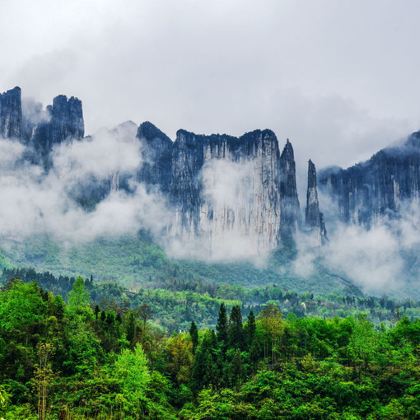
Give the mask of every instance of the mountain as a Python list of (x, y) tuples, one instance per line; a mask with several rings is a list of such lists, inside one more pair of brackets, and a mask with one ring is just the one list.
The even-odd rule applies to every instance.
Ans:
[(0, 95), (0, 136), (6, 138), (16, 138), (20, 139), (22, 134), (22, 117), (21, 94), (21, 90), (18, 86), (1, 94)]
[(320, 210), (317, 187), (317, 177), (316, 168), (313, 162), (310, 159), (308, 162), (308, 171), (307, 194), (305, 217), (305, 222), (307, 227), (312, 230), (318, 230), (322, 241), (325, 241), (327, 238), (327, 233), (323, 216), (323, 214)]
[(414, 200), (418, 200), (420, 196), (420, 132), (415, 132), (409, 136), (402, 145), (382, 149), (367, 161), (346, 169), (338, 168), (330, 168), (321, 172), (319, 182), (322, 191), (328, 195), (336, 206), (335, 211), (343, 222), (359, 224), (368, 227), (384, 215), (397, 216), (404, 205)]
[[(146, 157), (153, 157), (152, 164), (148, 164), (142, 174), (141, 180), (149, 184), (157, 185), (161, 191), (168, 194), (169, 200), (175, 211), (175, 218), (171, 228), (173, 234), (187, 240), (193, 235), (214, 237), (227, 231), (238, 235), (252, 237), (261, 249), (273, 249), (278, 245), (281, 221), (280, 204), (280, 179), (281, 163), (277, 138), (271, 130), (256, 130), (238, 138), (226, 135), (199, 135), (180, 129), (173, 144), (162, 132), (155, 128), (144, 135), (144, 126), (151, 128), (151, 123), (143, 123), (139, 130), (146, 141)], [(217, 190), (224, 185), (229, 196), (225, 201)]]
[[(401, 145), (381, 150), (368, 161), (347, 169), (331, 168), (317, 172), (315, 163), (308, 161), (306, 202), (302, 210), (297, 190), (296, 165), (292, 143), (288, 139), (282, 149), (275, 134), (269, 129), (251, 131), (238, 137), (222, 134), (203, 135), (180, 129), (173, 140), (150, 122), (144, 122), (137, 127), (133, 122), (126, 122), (113, 129), (85, 137), (82, 101), (77, 98), (58, 95), (48, 107), (21, 98), (21, 89), (17, 87), (0, 95), (0, 137), (19, 142), (24, 150), (22, 157), (12, 168), (35, 174), (35, 191), (40, 185), (42, 197), (36, 197), (34, 209), (42, 226), (49, 214), (57, 215), (55, 206), (67, 217), (59, 217), (51, 224), (54, 228), (62, 223), (68, 231), (77, 224), (82, 237), (85, 231), (99, 231), (91, 243), (76, 243), (61, 245), (51, 232), (37, 231), (35, 237), (6, 244), (3, 255), (9, 265), (31, 265), (58, 273), (73, 274), (78, 270), (86, 275), (92, 272), (101, 279), (121, 279), (134, 288), (136, 284), (155, 283), (168, 276), (167, 267), (174, 267), (188, 277), (208, 281), (279, 284), (298, 290), (358, 291), (354, 284), (366, 284), (359, 280), (360, 272), (342, 269), (341, 258), (328, 258), (327, 253), (340, 253), (335, 248), (333, 219), (324, 220), (322, 205), (326, 195), (334, 204), (332, 213), (348, 226), (356, 223), (368, 228), (383, 215), (399, 215), (406, 202), (417, 200), (420, 192), (420, 133), (414, 133)], [(107, 219), (115, 208), (120, 209), (117, 218), (131, 220), (150, 218), (145, 225), (135, 225), (130, 239), (103, 235), (96, 217), (97, 208), (111, 226), (115, 219)], [(411, 249), (404, 249), (404, 261), (397, 266), (414, 280), (420, 270), (420, 263)], [(113, 162), (106, 171), (92, 172), (71, 159), (83, 157), (89, 152), (88, 165), (94, 167), (101, 162)], [(41, 203), (50, 198), (45, 192), (58, 186), (58, 203), (46, 208)], [(118, 164), (122, 148), (134, 156), (127, 168)], [(64, 177), (58, 161), (56, 147), (59, 153), (71, 153), (70, 161), (64, 160)], [(149, 242), (136, 238), (137, 231), (151, 236)], [(109, 148), (109, 138), (118, 139), (116, 146)], [(146, 212), (149, 205), (156, 210), (156, 215)], [(103, 148), (104, 154), (91, 152)], [(181, 253), (173, 252), (173, 243)], [(104, 232), (113, 232), (110, 225)]]
[[(118, 188), (129, 190), (128, 178), (134, 178), (145, 185), (149, 191), (157, 192), (164, 196), (174, 212), (173, 220), (168, 228), (172, 235), (184, 240), (196, 237), (207, 237), (212, 246), (227, 233), (253, 241), (261, 252), (274, 250), (282, 240), (290, 239), (300, 224), (300, 209), (296, 185), (296, 168), (292, 144), (287, 142), (281, 154), (276, 136), (271, 130), (256, 130), (239, 137), (224, 135), (200, 135), (179, 129), (174, 142), (150, 122), (144, 122), (138, 128), (137, 137), (141, 145), (143, 163), (138, 169), (136, 174), (126, 174), (121, 179), (114, 173), (108, 181), (92, 179), (82, 183), (71, 193), (76, 201), (90, 209), (107, 195), (116, 183)], [(28, 112), (22, 107), (21, 90), (17, 87), (1, 95), (1, 137), (15, 138), (27, 146), (26, 158), (33, 163), (40, 164), (47, 172), (53, 165), (51, 154), (54, 146), (66, 142), (83, 140), (84, 126), (82, 103), (78, 98), (58, 95), (45, 111), (37, 107)]]

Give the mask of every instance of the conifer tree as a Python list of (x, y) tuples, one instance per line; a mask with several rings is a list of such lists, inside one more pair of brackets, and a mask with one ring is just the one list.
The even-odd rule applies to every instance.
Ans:
[(255, 316), (252, 310), (251, 310), (249, 314), (247, 319), (246, 332), (246, 337), (248, 349), (250, 348), (254, 340), (256, 331), (256, 325)]
[(216, 326), (217, 336), (218, 341), (223, 344), (226, 345), (228, 340), (228, 323), (227, 319), (226, 308), (224, 303), (222, 303), (219, 310), (219, 314), (217, 324)]
[(219, 382), (219, 376), (216, 353), (215, 352), (215, 345), (217, 345), (213, 331), (207, 331), (204, 336), (201, 344), (197, 349), (192, 370), (192, 385), (194, 391), (198, 391), (203, 388), (208, 386), (215, 385)]
[(242, 318), (241, 311), (239, 306), (233, 306), (231, 312), (229, 322), (229, 344), (231, 347), (241, 349), (243, 346), (243, 333)]
[(190, 329), (189, 331), (192, 343), (192, 350), (193, 354), (195, 354), (198, 343), (198, 330), (196, 325), (194, 321), (192, 321), (191, 324)]

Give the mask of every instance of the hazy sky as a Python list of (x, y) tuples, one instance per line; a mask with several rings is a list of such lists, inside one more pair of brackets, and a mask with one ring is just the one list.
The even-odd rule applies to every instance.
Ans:
[(335, 164), (346, 165), (368, 156), (379, 148), (420, 127), (420, 2), (416, 0), (393, 1), (389, 0), (253, 0), (71, 0), (0, 0), (0, 92), (19, 84), (24, 94), (48, 104), (56, 94), (76, 95), (83, 100), (87, 132), (91, 133), (102, 126), (111, 126), (130, 119), (137, 123), (149, 119), (173, 138), (177, 129), (183, 128), (202, 133), (225, 132), (236, 135), (257, 128), (272, 128), (282, 143), (288, 136), (295, 146), (300, 172), (309, 156), (320, 166)]

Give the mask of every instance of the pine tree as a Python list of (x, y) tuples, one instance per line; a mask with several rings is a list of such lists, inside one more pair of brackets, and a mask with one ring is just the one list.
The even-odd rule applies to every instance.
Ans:
[(192, 350), (193, 354), (195, 354), (198, 343), (198, 330), (196, 325), (194, 321), (192, 321), (191, 324), (190, 329), (189, 331), (192, 343)]
[(220, 379), (219, 371), (217, 361), (217, 356), (215, 346), (217, 343), (213, 331), (207, 331), (204, 336), (200, 346), (197, 349), (192, 370), (192, 389), (196, 392), (205, 387), (217, 385)]
[(236, 387), (238, 387), (241, 381), (243, 372), (242, 371), (242, 362), (240, 350), (236, 349), (231, 364), (231, 386)]
[(256, 331), (256, 325), (255, 316), (252, 310), (251, 310), (249, 314), (247, 319), (246, 332), (246, 337), (248, 349), (250, 348), (254, 340)]
[(95, 312), (95, 319), (98, 320), (99, 312), (100, 314), (100, 309), (98, 305), (95, 305), (94, 314)]
[(226, 345), (228, 340), (228, 323), (227, 319), (226, 308), (224, 303), (222, 303), (219, 310), (219, 314), (217, 324), (216, 326), (217, 336), (218, 341), (223, 344)]
[(240, 349), (243, 347), (244, 341), (241, 311), (239, 306), (233, 306), (231, 312), (230, 316), (228, 334), (229, 332), (229, 345), (234, 348)]
[(129, 341), (131, 347), (134, 348), (135, 342), (136, 344), (137, 332), (137, 325), (135, 315), (132, 310), (130, 311), (127, 316), (127, 320), (126, 329), (127, 340)]

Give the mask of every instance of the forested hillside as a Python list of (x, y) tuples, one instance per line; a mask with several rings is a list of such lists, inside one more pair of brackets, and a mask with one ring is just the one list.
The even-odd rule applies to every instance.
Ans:
[(0, 292), (0, 414), (7, 419), (135, 419), (146, 418), (169, 419), (269, 419), (286, 418), (295, 419), (320, 418), (342, 419), (374, 418), (395, 419), (418, 418), (420, 407), (418, 383), (420, 378), (419, 363), (420, 321), (403, 317), (392, 326), (374, 325), (364, 316), (325, 319), (312, 316), (283, 315), (277, 304), (268, 303), (244, 314), (240, 306), (233, 301), (228, 308), (223, 301), (218, 306), (215, 328), (205, 329), (193, 318), (186, 328), (169, 335), (150, 320), (153, 316), (149, 305), (139, 300), (137, 306), (103, 305), (91, 302), (92, 281), (79, 278), (69, 280), (70, 289), (65, 302), (61, 296), (44, 290), (35, 283), (13, 280), (8, 282)]
[[(129, 290), (118, 283), (110, 283), (98, 282), (91, 276), (84, 281), (93, 303), (105, 309), (120, 311), (130, 308), (135, 309), (142, 305), (148, 305), (151, 320), (155, 325), (169, 333), (183, 329), (188, 329), (190, 321), (194, 320), (204, 327), (213, 327), (216, 323), (220, 304), (224, 303), (228, 309), (235, 305), (239, 305), (246, 316), (250, 311), (259, 312), (268, 304), (276, 304), (284, 315), (292, 314), (300, 317), (312, 315), (323, 317), (342, 317), (363, 314), (374, 323), (394, 323), (404, 316), (412, 319), (420, 317), (420, 302), (413, 299), (396, 300), (386, 296), (376, 297), (359, 293), (355, 294), (319, 293), (297, 293), (275, 284), (251, 287), (179, 277), (179, 276), (163, 279), (148, 287), (138, 287), (136, 291)], [(4, 269), (0, 279), (4, 284), (16, 278), (28, 283), (34, 281), (45, 290), (59, 295), (66, 299), (75, 281), (75, 277), (55, 276), (49, 272), (38, 273), (33, 269)]]

